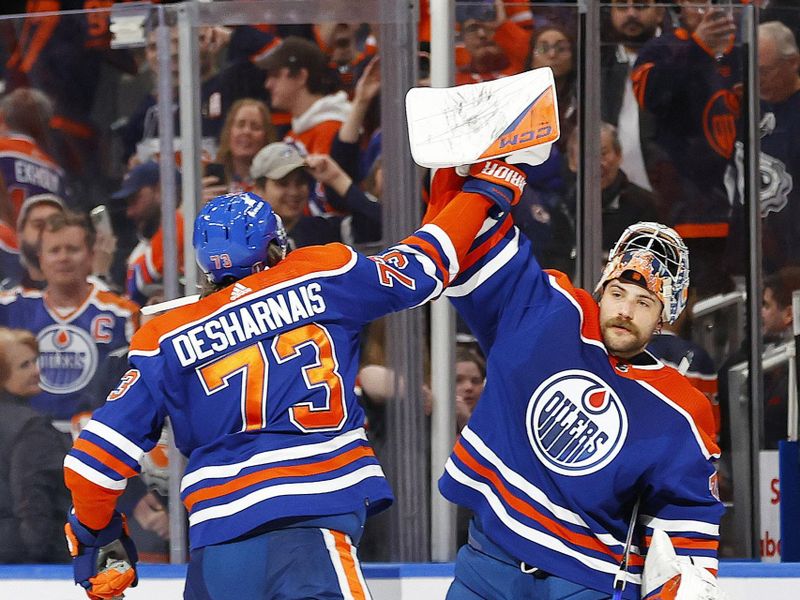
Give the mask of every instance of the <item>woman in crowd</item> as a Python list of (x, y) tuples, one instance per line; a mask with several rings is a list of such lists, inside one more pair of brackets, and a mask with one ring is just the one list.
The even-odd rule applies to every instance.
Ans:
[(68, 447), (68, 439), (52, 427), (49, 419), (30, 408), (28, 399), (40, 392), (37, 341), (33, 334), (25, 330), (0, 328), (0, 449), (0, 563), (44, 563), (67, 562), (69, 557), (63, 535), (63, 525), (70, 501), (62, 476), (63, 461)]
[(561, 129), (561, 146), (564, 145), (576, 123), (577, 115), (576, 70), (575, 66), (576, 48), (574, 39), (565, 28), (556, 24), (550, 24), (533, 31), (530, 39), (528, 59), (525, 66), (526, 70), (532, 68), (551, 67), (555, 81)]
[[(250, 98), (244, 98), (233, 104), (226, 118), (220, 137), (216, 161), (222, 166), (224, 181), (217, 182), (225, 186), (225, 191), (230, 192), (250, 191), (252, 187), (252, 180), (250, 176), (250, 168), (253, 157), (263, 146), (278, 140), (272, 124), (270, 111), (262, 101)], [(218, 174), (208, 169), (206, 175)]]

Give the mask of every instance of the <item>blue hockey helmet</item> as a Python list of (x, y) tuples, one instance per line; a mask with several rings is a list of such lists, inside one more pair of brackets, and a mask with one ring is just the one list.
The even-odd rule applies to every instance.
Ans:
[(215, 197), (203, 206), (195, 221), (193, 239), (197, 262), (212, 283), (221, 284), (227, 277), (238, 279), (270, 267), (270, 246), (277, 246), (278, 259), (285, 257), (287, 244), (285, 232), (280, 218), (272, 210), (269, 204), (255, 193), (233, 193)]

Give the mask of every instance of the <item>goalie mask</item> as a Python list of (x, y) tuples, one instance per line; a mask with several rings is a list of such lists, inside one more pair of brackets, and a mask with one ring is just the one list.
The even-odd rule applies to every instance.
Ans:
[(641, 276), (646, 287), (658, 297), (663, 306), (662, 319), (670, 323), (674, 323), (685, 307), (688, 298), (689, 270), (688, 249), (679, 235), (672, 229), (659, 223), (649, 222), (639, 222), (627, 228), (611, 250), (608, 262), (595, 289), (596, 294), (602, 293), (605, 284), (630, 271)]

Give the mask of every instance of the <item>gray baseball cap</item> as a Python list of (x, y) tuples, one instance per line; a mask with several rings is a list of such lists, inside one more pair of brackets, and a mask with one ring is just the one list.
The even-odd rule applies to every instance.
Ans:
[(17, 219), (17, 231), (21, 231), (23, 228), (31, 210), (35, 206), (42, 203), (51, 204), (65, 212), (66, 208), (64, 201), (61, 197), (51, 193), (41, 193), (43, 194), (32, 195), (25, 199), (20, 208)]
[(264, 147), (254, 156), (250, 168), (250, 175), (254, 180), (263, 177), (273, 180), (281, 179), (293, 171), (305, 166), (305, 160), (295, 145), (282, 142), (275, 142)]

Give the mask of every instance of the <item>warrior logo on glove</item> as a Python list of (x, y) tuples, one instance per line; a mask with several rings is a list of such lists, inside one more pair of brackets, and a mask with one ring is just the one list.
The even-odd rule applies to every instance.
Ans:
[(462, 187), (463, 192), (479, 193), (493, 202), (501, 212), (509, 212), (513, 206), (518, 205), (526, 183), (525, 174), (515, 167), (501, 161), (490, 160), (485, 162), (472, 165), (470, 169), (468, 178)]
[(483, 162), (483, 167), (480, 172), (481, 176), (491, 177), (495, 179), (505, 181), (512, 185), (516, 186), (521, 194), (524, 190), (526, 184), (526, 180), (524, 174), (506, 164), (498, 163), (494, 161)]

